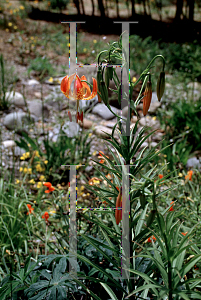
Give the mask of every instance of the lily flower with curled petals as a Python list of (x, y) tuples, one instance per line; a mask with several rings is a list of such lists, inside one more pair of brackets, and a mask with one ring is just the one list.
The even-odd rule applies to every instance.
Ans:
[[(85, 82), (87, 78), (83, 75), (80, 79), (79, 76), (75, 73), (70, 76), (66, 76), (62, 79), (61, 84), (61, 90), (62, 92), (68, 99), (77, 101), (76, 124), (80, 120), (82, 124), (83, 122), (83, 112), (79, 112), (79, 100), (90, 100), (96, 96), (97, 94), (97, 83), (96, 79), (92, 77), (93, 81), (93, 88), (92, 93), (89, 85)], [(71, 85), (73, 81), (74, 79), (74, 83), (73, 92), (71, 89)], [(73, 120), (72, 119), (70, 115), (69, 116), (71, 122)]]
[[(97, 95), (97, 83), (96, 79), (92, 77), (93, 81), (93, 91), (91, 92), (90, 88), (86, 82), (82, 82), (83, 80), (86, 81), (86, 77), (83, 75), (80, 79), (79, 76), (74, 73), (73, 75), (69, 76), (68, 75), (64, 77), (61, 83), (61, 90), (66, 97), (71, 100), (89, 100), (93, 98)], [(71, 85), (73, 81), (74, 79), (74, 88), (72, 92), (71, 90)]]

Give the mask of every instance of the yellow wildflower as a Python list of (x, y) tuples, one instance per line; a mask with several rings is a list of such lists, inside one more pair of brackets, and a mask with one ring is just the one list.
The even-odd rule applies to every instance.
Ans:
[(92, 135), (92, 133), (89, 133), (89, 137), (93, 136)]
[(93, 41), (94, 44), (98, 42), (97, 41), (95, 38)]
[(155, 121), (156, 120), (156, 116), (155, 115), (152, 119)]
[(23, 170), (24, 173), (27, 173), (28, 169), (25, 167)]
[(44, 164), (48, 164), (48, 160), (46, 160), (45, 159)]
[(97, 151), (94, 151), (92, 154), (94, 157), (97, 153)]
[(37, 185), (37, 187), (38, 189), (42, 187), (43, 185), (43, 183), (42, 182), (38, 182)]
[(183, 177), (183, 174), (181, 173), (178, 174), (179, 177)]
[(81, 186), (81, 191), (82, 191), (86, 188), (84, 186)]
[(32, 40), (34, 40), (34, 37), (32, 36), (29, 38)]
[(38, 150), (37, 151), (36, 149), (35, 154), (36, 157), (40, 157)]
[(82, 50), (85, 52), (88, 50), (85, 48)]
[(29, 158), (30, 156), (30, 152), (27, 152), (24, 154), (26, 158)]
[(168, 156), (165, 154), (164, 157), (165, 158)]
[(7, 32), (9, 32), (9, 29), (7, 28), (4, 30)]
[(19, 8), (22, 10), (24, 10), (24, 6), (22, 5), (21, 4)]
[(12, 25), (11, 21), (10, 23), (9, 21), (8, 26), (11, 27)]
[(32, 168), (28, 168), (28, 174), (32, 174)]
[(25, 160), (26, 159), (24, 155), (24, 153), (20, 158), (20, 160)]
[(20, 167), (19, 172), (22, 172), (23, 171), (23, 167)]
[(18, 27), (16, 26), (14, 26), (15, 31)]
[(70, 47), (70, 43), (69, 43), (66, 45)]
[(40, 164), (38, 164), (36, 165), (36, 169), (38, 172), (42, 172), (43, 169), (42, 168)]
[(35, 184), (35, 180), (33, 179), (32, 178), (29, 182), (29, 183), (34, 184)]
[(137, 81), (136, 77), (133, 77), (132, 80), (133, 83)]
[(53, 210), (49, 212), (52, 214), (56, 214), (56, 212), (57, 211)]
[(47, 80), (51, 83), (53, 82), (53, 78), (51, 77)]
[(41, 175), (39, 178), (40, 181), (45, 181), (46, 180), (44, 175)]
[(6, 254), (7, 252), (10, 256), (10, 250), (6, 250)]
[(20, 182), (20, 180), (16, 179), (15, 182), (17, 184), (21, 183)]

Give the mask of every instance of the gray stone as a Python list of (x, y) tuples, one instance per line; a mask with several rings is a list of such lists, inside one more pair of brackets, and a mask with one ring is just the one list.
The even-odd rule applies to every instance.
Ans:
[(68, 105), (69, 100), (65, 97), (61, 91), (55, 92), (56, 91), (52, 92), (44, 99), (44, 102), (58, 111), (60, 111), (64, 109), (64, 108), (69, 106)]
[(201, 164), (200, 160), (195, 157), (191, 157), (193, 158), (189, 158), (187, 162), (186, 167), (188, 169), (194, 168), (198, 168), (199, 171), (201, 171)]
[(79, 106), (82, 111), (86, 111), (88, 108), (93, 107), (98, 103), (98, 96), (96, 95), (93, 99), (89, 100), (80, 100), (79, 102)]
[(38, 100), (39, 99), (35, 99), (31, 101), (28, 101), (27, 103), (28, 109), (30, 113), (34, 115), (38, 118), (41, 118), (43, 114), (44, 118), (48, 118), (49, 116), (49, 110), (47, 105), (46, 104), (42, 105), (42, 101)]
[[(94, 129), (94, 133), (98, 136), (104, 138), (110, 138), (106, 133), (110, 134), (111, 136), (112, 132), (112, 129), (109, 128), (101, 125), (97, 125)], [(114, 135), (117, 139), (117, 135), (115, 134)]]
[(6, 128), (10, 130), (16, 130), (23, 129), (32, 122), (34, 122), (36, 119), (36, 117), (32, 115), (30, 115), (30, 120), (28, 114), (24, 112), (13, 112), (15, 113), (11, 113), (5, 116), (3, 124), (7, 127)]
[(159, 129), (160, 127), (160, 122), (157, 120), (155, 120), (149, 116), (144, 116), (146, 117), (142, 117), (139, 122), (141, 126), (147, 126), (152, 128), (150, 129)]
[(22, 94), (17, 92), (11, 91), (13, 92), (6, 92), (5, 96), (6, 100), (18, 107), (23, 107), (25, 104), (24, 99)]
[(157, 102), (153, 102), (152, 104), (152, 101), (148, 111), (149, 114), (155, 114), (157, 110), (161, 105), (161, 102), (158, 102), (158, 99)]
[(62, 129), (68, 137), (73, 137), (78, 135), (80, 128), (79, 124), (75, 123), (77, 122), (72, 122), (68, 121), (62, 126)]
[(155, 142), (151, 142), (150, 146), (151, 144), (151, 147), (155, 148), (153, 147), (155, 147), (159, 144)]
[[(106, 105), (101, 103), (99, 103), (92, 109), (92, 113), (97, 114), (101, 117), (106, 120), (109, 120), (115, 118), (114, 114), (110, 111)], [(116, 108), (112, 106), (111, 105), (111, 110), (114, 111), (115, 114), (118, 114), (119, 112), (120, 111)]]
[(16, 157), (20, 157), (25, 153), (26, 153), (25, 149), (21, 148), (17, 146), (17, 147), (14, 148), (14, 154)]

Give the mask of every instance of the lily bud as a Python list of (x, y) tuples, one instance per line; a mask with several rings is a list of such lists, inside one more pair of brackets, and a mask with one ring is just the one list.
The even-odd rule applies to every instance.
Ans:
[(102, 79), (102, 67), (100, 66), (98, 67), (97, 76), (97, 81), (98, 89), (100, 92), (100, 83)]
[(101, 97), (105, 105), (108, 105), (108, 90), (104, 81), (101, 81), (100, 83), (100, 87)]
[(161, 99), (163, 95), (165, 88), (165, 73), (166, 72), (162, 71), (159, 76), (157, 83), (157, 93), (158, 101), (160, 102)]
[(157, 211), (158, 210), (151, 210), (151, 211), (148, 217), (147, 222), (147, 227), (149, 227), (153, 222), (155, 218)]
[(140, 202), (142, 209), (144, 209), (146, 204), (146, 198), (144, 194), (140, 194)]
[(152, 95), (152, 86), (151, 81), (148, 81), (147, 84), (144, 94), (143, 103), (143, 114), (145, 117), (149, 109), (151, 103)]
[(107, 89), (109, 87), (109, 83), (110, 79), (109, 74), (109, 69), (110, 68), (106, 67), (105, 74), (105, 82)]
[(116, 224), (118, 225), (122, 219), (122, 194), (120, 189), (116, 202), (116, 207), (115, 214)]
[(123, 86), (124, 85), (120, 84), (118, 90), (118, 100), (119, 106), (121, 104), (122, 96), (124, 93)]

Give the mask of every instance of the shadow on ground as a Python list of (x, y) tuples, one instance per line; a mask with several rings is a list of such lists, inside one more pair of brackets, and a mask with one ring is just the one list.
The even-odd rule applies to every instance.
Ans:
[(178, 42), (176, 43), (192, 42), (195, 40), (200, 40), (201, 36), (201, 23), (195, 21), (191, 23), (187, 20), (181, 20), (180, 22), (176, 22), (173, 20), (169, 20), (169, 22), (163, 22), (151, 19), (147, 16), (137, 15), (134, 17), (128, 19), (106, 18), (108, 17), (103, 18), (99, 16), (79, 15), (68, 15), (61, 13), (57, 13), (46, 11), (42, 11), (37, 8), (32, 8), (32, 10), (29, 14), (29, 18), (36, 20), (41, 20), (58, 23), (62, 21), (73, 21), (79, 23), (79, 21), (85, 21), (85, 24), (78, 24), (78, 31), (82, 30), (93, 33), (98, 34), (113, 34), (120, 35), (122, 31), (122, 27), (121, 24), (114, 24), (115, 21), (123, 22), (130, 21), (138, 21), (138, 24), (130, 24), (130, 33), (139, 35), (143, 38), (150, 36), (155, 40), (160, 40), (164, 42)]

